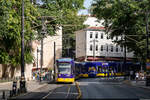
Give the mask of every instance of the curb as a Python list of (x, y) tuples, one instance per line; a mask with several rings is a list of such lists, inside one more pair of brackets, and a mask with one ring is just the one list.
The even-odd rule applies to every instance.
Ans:
[(150, 88), (149, 88), (142, 86), (133, 85), (129, 80), (127, 80), (122, 83), (124, 83), (131, 86), (142, 88), (150, 90)]
[(29, 94), (33, 91), (37, 90), (47, 85), (48, 84), (45, 84), (37, 88), (32, 90), (32, 91), (25, 93), (19, 94), (16, 96), (10, 98), (12, 99), (16, 99), (17, 96), (24, 96)]
[(78, 81), (77, 83), (76, 81), (75, 83), (79, 94), (76, 99), (80, 99), (82, 95), (79, 85)]
[(9, 81), (11, 82), (4, 82), (0, 83), (0, 85), (3, 85), (10, 84), (14, 81)]

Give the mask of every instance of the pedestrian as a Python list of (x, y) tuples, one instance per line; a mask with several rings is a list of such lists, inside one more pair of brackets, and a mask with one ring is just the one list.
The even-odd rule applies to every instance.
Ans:
[(104, 77), (106, 77), (106, 69), (103, 69), (104, 73)]
[(114, 69), (114, 79), (116, 79), (116, 69)]
[(107, 71), (107, 78), (108, 80), (110, 75), (108, 74), (110, 74), (110, 70), (108, 68)]
[(112, 69), (111, 70), (111, 78), (114, 79), (113, 76), (114, 73)]
[(130, 80), (134, 79), (133, 78), (133, 70), (131, 70), (130, 73)]
[(139, 78), (139, 73), (138, 72), (134, 73), (136, 74), (136, 83)]

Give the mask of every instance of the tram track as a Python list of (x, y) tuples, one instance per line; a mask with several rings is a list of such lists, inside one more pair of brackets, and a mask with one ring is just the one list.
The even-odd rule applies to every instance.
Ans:
[(45, 95), (41, 98), (41, 100), (48, 99), (61, 99), (61, 98), (65, 99), (72, 98), (77, 99), (79, 96), (79, 94), (77, 86), (75, 86), (76, 84), (77, 83), (73, 84), (65, 84), (60, 87), (54, 89), (50, 91)]

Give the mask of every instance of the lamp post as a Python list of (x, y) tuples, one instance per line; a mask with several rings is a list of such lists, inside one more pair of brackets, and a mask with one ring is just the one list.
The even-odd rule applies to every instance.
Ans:
[(42, 73), (43, 59), (43, 40), (44, 36), (46, 33), (46, 29), (45, 22), (43, 21), (45, 21), (43, 17), (42, 18), (42, 25), (41, 38), (41, 62), (40, 75), (40, 83), (42, 81), (41, 78)]
[(148, 20), (149, 14), (147, 10), (146, 13), (146, 20), (145, 18), (146, 22), (146, 42), (147, 54), (147, 59), (149, 59), (149, 42), (148, 37), (149, 39), (149, 31), (148, 26), (149, 28)]
[(26, 84), (24, 72), (25, 65), (24, 60), (24, 0), (22, 0), (22, 4), (21, 17), (21, 74), (20, 87), (20, 91), (22, 92), (26, 92)]
[(124, 68), (126, 68), (126, 35), (124, 38)]
[(38, 70), (38, 52), (40, 52), (40, 51), (37, 46), (37, 72)]

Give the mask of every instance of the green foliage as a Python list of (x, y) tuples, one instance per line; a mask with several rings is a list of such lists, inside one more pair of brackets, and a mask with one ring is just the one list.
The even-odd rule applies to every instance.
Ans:
[[(39, 11), (39, 13), (40, 11), (42, 16), (50, 16), (55, 20), (52, 20), (50, 24), (48, 26), (49, 30), (51, 30), (50, 35), (53, 35), (54, 32), (52, 31), (56, 29), (55, 25), (57, 25), (57, 24), (62, 26), (63, 27), (63, 55), (67, 55), (66, 54), (64, 51), (64, 50), (68, 49), (66, 48), (75, 49), (75, 37), (74, 32), (77, 30), (79, 30), (83, 28), (84, 27), (83, 23), (85, 19), (86, 18), (82, 16), (78, 16), (77, 13), (80, 9), (84, 9), (83, 5), (84, 1), (85, 0), (43, 0), (44, 4), (40, 6)], [(69, 39), (69, 44), (68, 41), (68, 37)]]
[[(149, 6), (150, 1), (148, 0), (141, 0), (143, 1), (137, 0), (94, 0), (94, 2), (92, 5), (91, 9), (92, 13), (100, 20), (103, 19), (105, 20), (104, 24), (106, 28), (106, 33), (110, 32), (110, 37), (119, 36), (125, 35), (126, 36), (127, 44), (126, 42), (127, 47), (130, 51), (134, 51), (136, 57), (139, 57), (143, 59), (144, 61), (146, 58), (146, 21), (145, 23), (146, 13), (148, 11), (150, 11), (150, 4)], [(123, 41), (122, 40), (118, 41), (114, 41), (120, 45), (124, 45)]]
[[(0, 23), (1, 21), (0, 28), (0, 63), (3, 64), (9, 64), (13, 66), (17, 66), (20, 65), (21, 61), (20, 62), (21, 50), (21, 35), (20, 37), (21, 31), (21, 2), (17, 0), (1, 0), (0, 3)], [(31, 40), (35, 39), (34, 38), (34, 34), (35, 34), (31, 28), (33, 26), (32, 23), (34, 20), (36, 23), (36, 16), (40, 16), (39, 15), (37, 12), (36, 7), (35, 7), (31, 4), (30, 0), (24, 0), (25, 8), (25, 30), (24, 34), (25, 40), (25, 62), (27, 63), (31, 63), (32, 61), (31, 45), (30, 46)]]

